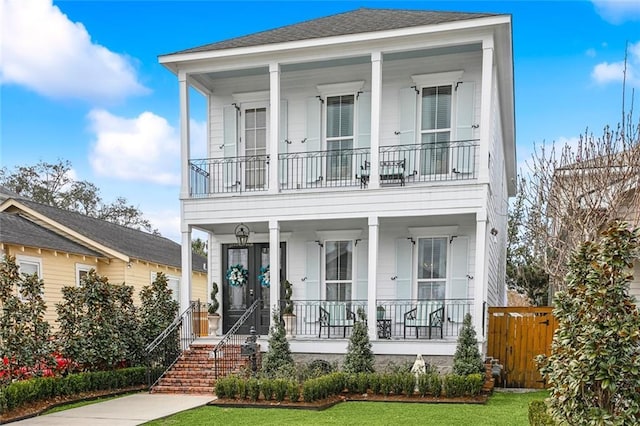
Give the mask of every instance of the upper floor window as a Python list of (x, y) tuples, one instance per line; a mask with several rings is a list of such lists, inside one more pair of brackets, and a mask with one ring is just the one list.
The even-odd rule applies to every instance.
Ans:
[(449, 158), (450, 154), (449, 149), (451, 137), (452, 97), (452, 85), (444, 85), (442, 86), (423, 87), (421, 94), (421, 143), (423, 147), (421, 151), (421, 170), (423, 175), (432, 174), (443, 174), (449, 172)]
[(325, 241), (325, 270), (326, 300), (331, 301), (350, 301), (352, 296), (353, 272), (353, 241), (349, 240), (345, 241)]
[(326, 100), (326, 145), (328, 153), (327, 164), (327, 178), (331, 180), (350, 179), (352, 174), (352, 158), (350, 150), (354, 148), (354, 125), (355, 95), (349, 95), (329, 96)]

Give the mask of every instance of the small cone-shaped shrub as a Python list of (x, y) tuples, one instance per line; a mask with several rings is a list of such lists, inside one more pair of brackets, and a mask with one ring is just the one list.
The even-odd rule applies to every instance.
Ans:
[(475, 330), (472, 324), (472, 318), (470, 313), (467, 313), (464, 318), (462, 327), (459, 334), (456, 351), (454, 355), (453, 366), (453, 374), (466, 375), (479, 373), (483, 373), (485, 369), (483, 363), (482, 357), (478, 348), (478, 343)]
[(274, 310), (273, 314), (269, 336), (269, 347), (262, 360), (262, 373), (267, 377), (273, 378), (278, 377), (285, 377), (290, 378), (290, 374), (294, 367), (293, 359), (289, 343), (286, 337), (285, 329), (278, 310)]
[(371, 349), (372, 346), (369, 339), (368, 332), (365, 322), (366, 318), (364, 313), (358, 312), (359, 320), (355, 322), (352, 335), (348, 347), (344, 363), (343, 370), (348, 373), (365, 373), (374, 372), (374, 355)]

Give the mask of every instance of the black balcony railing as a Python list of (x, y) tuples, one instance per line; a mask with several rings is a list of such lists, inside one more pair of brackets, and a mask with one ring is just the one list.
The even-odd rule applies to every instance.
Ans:
[[(473, 304), (473, 299), (456, 299), (426, 300), (410, 299), (402, 300), (396, 299), (388, 300), (377, 300), (376, 319), (378, 339), (448, 339), (457, 337), (466, 313), (471, 312)], [(306, 300), (293, 300), (297, 338), (339, 338), (347, 338), (351, 335), (354, 323), (359, 320), (358, 312), (362, 310), (366, 315), (368, 304), (366, 300), (336, 301)], [(280, 306), (284, 306), (282, 300)]]
[(440, 181), (467, 180), (477, 178), (477, 158), (478, 147), (477, 140), (466, 140), (423, 144), (400, 145), (380, 147), (380, 168), (381, 184), (398, 180), (400, 175), (402, 176), (402, 183)]
[(210, 194), (261, 191), (267, 190), (269, 181), (269, 167), (270, 159), (269, 155), (256, 155), (252, 156), (200, 159), (189, 161), (190, 171), (190, 193), (191, 197), (205, 196)]
[[(478, 174), (478, 140), (464, 140), (422, 144), (384, 146), (379, 148), (379, 164), (378, 169), (381, 185), (386, 186), (392, 184), (402, 186), (417, 182), (454, 181), (476, 179)], [(370, 148), (333, 150), (278, 154), (278, 173), (281, 190), (291, 190), (340, 187), (357, 187), (364, 188), (369, 184), (371, 170), (370, 155)], [(261, 191), (268, 190), (270, 169), (270, 155), (256, 155), (252, 156), (193, 160), (189, 161), (190, 171), (190, 196), (195, 197), (217, 194)]]
[(278, 163), (281, 189), (298, 189), (359, 186), (361, 181), (356, 177), (369, 159), (371, 151), (367, 148), (349, 149), (278, 154)]

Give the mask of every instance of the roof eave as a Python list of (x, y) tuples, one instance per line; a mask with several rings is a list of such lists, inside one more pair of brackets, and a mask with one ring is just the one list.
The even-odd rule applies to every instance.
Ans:
[(355, 43), (365, 41), (385, 40), (390, 38), (476, 28), (487, 27), (511, 23), (511, 15), (497, 15), (495, 16), (476, 18), (431, 25), (427, 25), (388, 30), (309, 39), (244, 47), (186, 53), (176, 53), (158, 56), (158, 62), (177, 75), (182, 63), (196, 61), (221, 59), (226, 58), (247, 56), (258, 54), (273, 53), (317, 47), (326, 47), (341, 44)]
[(0, 206), (0, 211), (8, 211), (13, 208), (22, 211), (30, 217), (37, 220), (46, 225), (52, 230), (80, 244), (84, 245), (90, 249), (112, 258), (116, 258), (126, 262), (130, 260), (129, 256), (95, 241), (67, 227), (36, 211), (14, 199), (6, 199)]

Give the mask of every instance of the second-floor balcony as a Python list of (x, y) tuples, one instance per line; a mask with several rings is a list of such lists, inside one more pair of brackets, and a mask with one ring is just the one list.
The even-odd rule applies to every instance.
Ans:
[[(204, 197), (220, 194), (269, 191), (269, 174), (277, 172), (280, 191), (288, 191), (351, 187), (364, 189), (368, 187), (372, 171), (370, 148), (349, 149), (284, 153), (277, 154), (277, 162), (269, 155), (199, 159), (190, 161), (190, 197)], [(478, 140), (466, 140), (424, 144), (398, 145), (380, 147), (378, 170), (380, 185), (398, 187), (419, 184), (430, 184), (447, 181), (476, 180), (478, 173)]]

